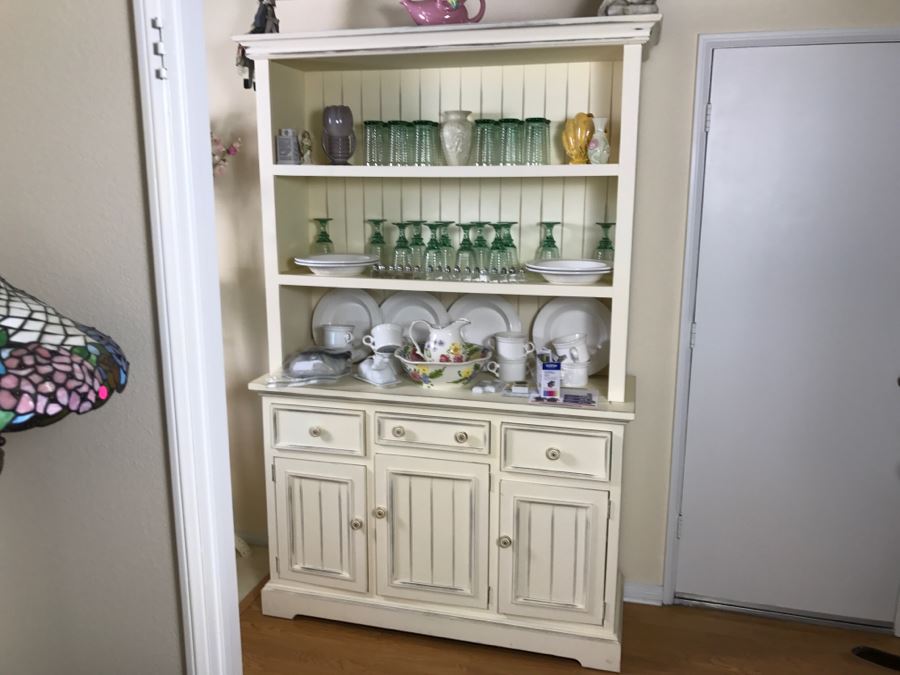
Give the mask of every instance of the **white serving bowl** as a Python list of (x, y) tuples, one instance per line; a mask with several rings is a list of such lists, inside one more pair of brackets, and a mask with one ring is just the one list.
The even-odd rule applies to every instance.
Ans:
[(350, 254), (323, 254), (306, 257), (300, 257), (294, 258), (294, 263), (299, 266), (305, 266), (315, 275), (331, 277), (350, 277), (362, 275), (365, 271), (378, 262), (378, 258), (370, 255)]
[(537, 260), (528, 262), (525, 266), (527, 270), (541, 275), (550, 284), (575, 285), (596, 283), (604, 275), (613, 269), (607, 264), (599, 261), (587, 259), (582, 260), (576, 259), (562, 259), (560, 260)]
[(484, 369), (484, 365), (492, 356), (491, 350), (480, 346), (466, 343), (465, 355), (459, 355), (464, 361), (451, 361), (429, 362), (425, 361), (417, 354), (413, 345), (408, 345), (397, 350), (394, 355), (404, 369), (408, 377), (419, 385), (428, 388), (445, 388), (463, 386), (468, 384)]

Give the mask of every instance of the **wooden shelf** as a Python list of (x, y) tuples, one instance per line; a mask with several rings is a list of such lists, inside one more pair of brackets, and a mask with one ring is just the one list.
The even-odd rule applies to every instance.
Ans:
[(276, 165), (271, 166), (272, 175), (283, 177), (381, 178), (554, 178), (577, 177), (606, 177), (619, 175), (619, 164), (585, 165), (568, 165), (488, 166), (369, 166), (345, 165), (341, 166), (329, 165)]
[(582, 408), (571, 406), (531, 403), (524, 399), (496, 394), (474, 394), (466, 386), (429, 389), (405, 379), (398, 386), (387, 388), (378, 388), (349, 376), (332, 385), (314, 385), (294, 387), (267, 385), (270, 375), (264, 375), (249, 383), (249, 389), (261, 393), (341, 399), (370, 400), (380, 403), (388, 402), (401, 404), (430, 405), (442, 408), (467, 409), (480, 409), (489, 408), (502, 411), (569, 417), (630, 421), (635, 416), (635, 379), (629, 376), (626, 381), (625, 403), (611, 403), (602, 397), (607, 388), (606, 380), (598, 377), (591, 378), (589, 384), (601, 392), (600, 405), (595, 408)]
[[(331, 60), (365, 56), (359, 63), (364, 67), (372, 55), (393, 57), (397, 67), (408, 66), (411, 54), (433, 52), (501, 52), (540, 45), (539, 53), (554, 48), (573, 50), (578, 48), (643, 44), (650, 40), (661, 14), (638, 16), (596, 17), (513, 22), (337, 30), (320, 32), (268, 35), (238, 35), (231, 39), (245, 46), (250, 59), (308, 59)], [(385, 63), (377, 62), (374, 67), (383, 68)], [(550, 58), (542, 53), (539, 58)]]
[(352, 277), (334, 277), (318, 276), (310, 273), (299, 272), (278, 274), (278, 283), (283, 286), (317, 287), (322, 288), (354, 288), (376, 290), (403, 291), (425, 291), (435, 293), (465, 293), (523, 296), (614, 298), (614, 287), (609, 280), (590, 285), (571, 285), (551, 284), (529, 275), (527, 283), (495, 283), (448, 281), (432, 281), (408, 279), (373, 278), (364, 276)]

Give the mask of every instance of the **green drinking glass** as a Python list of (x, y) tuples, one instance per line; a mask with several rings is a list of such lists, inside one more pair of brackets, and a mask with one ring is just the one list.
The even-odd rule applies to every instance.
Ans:
[(372, 227), (372, 233), (366, 245), (365, 250), (366, 254), (377, 256), (379, 260), (379, 264), (384, 265), (388, 263), (387, 244), (382, 232), (383, 224), (388, 221), (384, 219), (369, 219), (365, 221)]
[(561, 223), (558, 221), (542, 221), (540, 224), (544, 231), (544, 235), (537, 250), (536, 257), (539, 260), (549, 260), (560, 259), (561, 256), (559, 248), (553, 236), (553, 228)]
[(318, 229), (317, 235), (313, 243), (310, 248), (311, 255), (329, 254), (334, 252), (334, 245), (330, 237), (328, 230), (328, 225), (332, 218), (312, 218), (317, 225)]
[(596, 222), (603, 229), (603, 235), (599, 241), (594, 253), (594, 259), (605, 262), (612, 267), (614, 259), (614, 246), (609, 234), (610, 229), (615, 225), (615, 222)]

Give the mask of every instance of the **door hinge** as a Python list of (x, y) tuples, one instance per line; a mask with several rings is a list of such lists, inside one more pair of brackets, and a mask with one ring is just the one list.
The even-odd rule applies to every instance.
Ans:
[(705, 132), (709, 133), (711, 125), (712, 107), (711, 103), (707, 103), (706, 107), (705, 116)]
[(489, 472), (489, 493), (494, 491), (493, 490), (493, 474)]
[(159, 66), (154, 71), (154, 76), (160, 80), (168, 80), (166, 60), (166, 49), (163, 37), (163, 29), (164, 25), (162, 19), (154, 16), (151, 20), (151, 27), (158, 32), (158, 39), (152, 43), (154, 55), (158, 57), (159, 61)]
[(278, 556), (275, 556), (275, 565), (276, 575), (280, 575), (280, 561)]
[(683, 515), (679, 514), (677, 518), (676, 525), (676, 539), (681, 539), (682, 535)]
[(487, 604), (490, 605), (492, 596), (492, 587), (488, 586), (487, 599)]
[(690, 348), (692, 351), (695, 347), (696, 341), (697, 326), (696, 322), (692, 322), (690, 330)]
[(276, 481), (276, 472), (275, 465), (273, 462), (271, 465), (271, 469), (270, 473), (271, 477), (271, 481), (274, 482)]

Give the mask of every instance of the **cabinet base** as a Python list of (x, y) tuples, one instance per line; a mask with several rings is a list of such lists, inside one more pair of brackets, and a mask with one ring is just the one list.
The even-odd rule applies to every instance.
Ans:
[(618, 627), (614, 639), (583, 636), (526, 627), (506, 625), (498, 622), (444, 615), (424, 609), (380, 606), (350, 598), (331, 598), (280, 586), (270, 582), (262, 591), (262, 610), (265, 615), (288, 619), (298, 616), (307, 616), (390, 629), (576, 659), (585, 668), (620, 672), (621, 646)]

